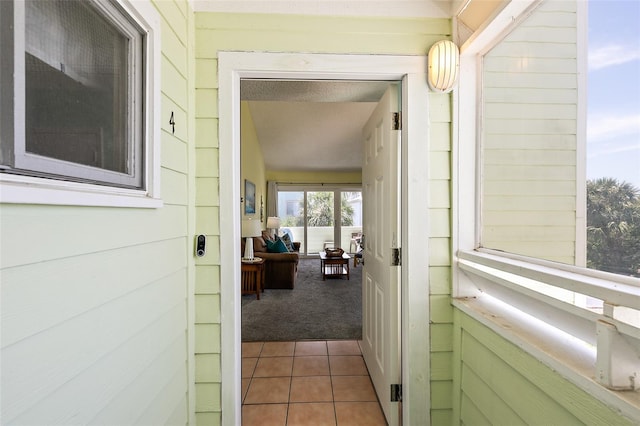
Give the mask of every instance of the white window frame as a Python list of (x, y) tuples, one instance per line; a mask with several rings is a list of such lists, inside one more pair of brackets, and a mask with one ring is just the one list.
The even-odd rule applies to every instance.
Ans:
[[(2, 138), (12, 139), (11, 143), (16, 152), (14, 167), (28, 169), (20, 173), (0, 173), (0, 203), (11, 203), (133, 207), (154, 208), (162, 206), (160, 195), (160, 68), (160, 17), (150, 1), (114, 0), (111, 10), (99, 8), (113, 17), (119, 13), (128, 17), (143, 34), (141, 59), (132, 63), (142, 65), (141, 81), (136, 82), (141, 90), (140, 98), (145, 106), (143, 116), (133, 118), (138, 124), (128, 123), (139, 135), (132, 150), (133, 157), (142, 155), (142, 161), (136, 163), (134, 158), (135, 175), (142, 183), (142, 189), (121, 187), (106, 182), (98, 184), (61, 179), (37, 172), (39, 159), (29, 158), (24, 154), (25, 112), (25, 97), (13, 94), (24, 93), (25, 81), (25, 39), (24, 30), (14, 30), (24, 28), (25, 11), (23, 1), (5, 2), (0, 13), (2, 23), (15, 22), (13, 37), (13, 49), (9, 64), (15, 71), (15, 77), (9, 76), (3, 63), (0, 76), (3, 86), (3, 100), (0, 106), (3, 118), (2, 125)], [(98, 175), (96, 180), (102, 180), (99, 175), (116, 175), (112, 172), (94, 168)], [(66, 163), (50, 159), (50, 163)], [(5, 117), (14, 117), (11, 122)]]
[[(342, 240), (341, 228), (342, 228), (340, 211), (341, 207), (341, 198), (337, 196), (345, 192), (362, 192), (362, 184), (316, 183), (302, 184), (291, 183), (289, 184), (278, 183), (276, 186), (276, 193), (285, 192), (302, 192), (304, 196), (302, 209), (305, 219), (307, 214), (307, 196), (309, 192), (332, 192), (334, 195), (334, 232), (333, 239), (338, 242)], [(300, 247), (301, 254), (310, 257), (318, 256), (318, 252), (307, 252), (308, 236), (308, 225), (305, 220), (303, 227), (304, 231), (304, 247)]]
[[(458, 89), (454, 93), (454, 121), (459, 124), (454, 130), (453, 165), (453, 210), (456, 215), (453, 222), (453, 305), (534, 356), (566, 379), (617, 409), (624, 415), (632, 419), (640, 418), (640, 397), (637, 392), (615, 392), (629, 386), (629, 376), (636, 376), (636, 389), (640, 378), (640, 368), (637, 359), (640, 349), (640, 329), (626, 321), (625, 316), (630, 311), (636, 315), (640, 309), (640, 279), (628, 277), (491, 250), (479, 248), (480, 212), (481, 195), (480, 142), (482, 131), (481, 101), (482, 91), (482, 57), (498, 39), (516, 25), (519, 17), (538, 4), (541, 0), (524, 0), (509, 2), (486, 27), (476, 33), (461, 46), (460, 77)], [(551, 286), (556, 290), (581, 293), (604, 301), (603, 313), (593, 312), (532, 289), (531, 284)], [(586, 6), (578, 0), (578, 13), (586, 13)]]

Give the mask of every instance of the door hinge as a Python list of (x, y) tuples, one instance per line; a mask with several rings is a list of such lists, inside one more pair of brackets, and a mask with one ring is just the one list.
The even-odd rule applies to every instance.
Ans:
[(402, 385), (400, 384), (391, 384), (391, 402), (401, 402), (402, 400)]
[(396, 112), (392, 113), (392, 130), (401, 130), (401, 113), (399, 112)]
[(392, 248), (392, 266), (400, 266), (401, 264), (401, 248)]

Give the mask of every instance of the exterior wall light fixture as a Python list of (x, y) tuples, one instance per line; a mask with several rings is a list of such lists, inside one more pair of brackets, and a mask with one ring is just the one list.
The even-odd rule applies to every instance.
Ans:
[(460, 56), (458, 47), (452, 41), (446, 40), (442, 40), (435, 43), (430, 49), (428, 55), (428, 74), (427, 78), (429, 87), (434, 91), (444, 93), (448, 93), (453, 89), (457, 82), (459, 71)]

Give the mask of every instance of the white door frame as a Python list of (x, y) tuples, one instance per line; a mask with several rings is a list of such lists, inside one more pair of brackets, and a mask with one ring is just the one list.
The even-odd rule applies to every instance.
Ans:
[(385, 80), (403, 81), (402, 96), (402, 136), (401, 173), (402, 191), (401, 197), (402, 223), (402, 311), (403, 423), (429, 425), (430, 421), (430, 387), (428, 241), (429, 232), (428, 197), (429, 94), (426, 79), (426, 57), (411, 56), (309, 54), (294, 53), (220, 52), (218, 56), (219, 100), (219, 124), (220, 210), (221, 350), (221, 392), (222, 424), (241, 424), (241, 335), (240, 254), (240, 82), (241, 78)]

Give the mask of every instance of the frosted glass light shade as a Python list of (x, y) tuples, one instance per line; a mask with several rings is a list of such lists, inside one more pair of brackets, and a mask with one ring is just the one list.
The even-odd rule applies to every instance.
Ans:
[(459, 70), (459, 49), (453, 42), (446, 40), (441, 40), (433, 45), (429, 51), (428, 56), (428, 84), (431, 89), (438, 92), (446, 93), (452, 90), (457, 82)]

